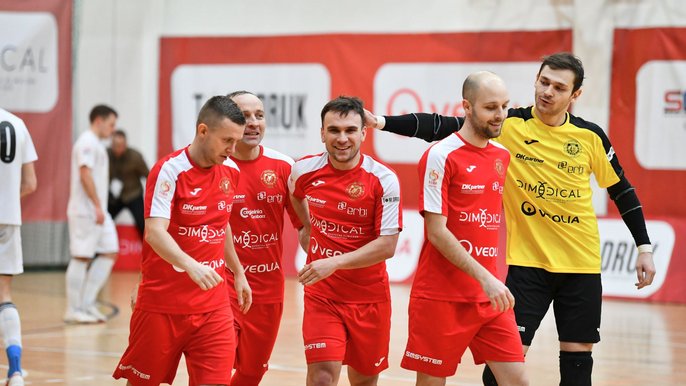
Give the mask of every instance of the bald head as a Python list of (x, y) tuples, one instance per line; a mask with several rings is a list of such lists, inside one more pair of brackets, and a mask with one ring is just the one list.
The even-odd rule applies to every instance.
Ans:
[(505, 89), (505, 85), (502, 79), (497, 75), (488, 71), (479, 71), (469, 74), (463, 83), (462, 94), (463, 98), (473, 104), (475, 103), (477, 98), (482, 92), (483, 88), (500, 88)]

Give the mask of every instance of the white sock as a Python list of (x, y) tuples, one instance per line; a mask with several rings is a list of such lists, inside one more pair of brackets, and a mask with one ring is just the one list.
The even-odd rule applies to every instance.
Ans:
[(0, 305), (0, 330), (2, 334), (4, 342), (4, 346), (8, 347), (12, 345), (21, 346), (21, 325), (18, 311), (13, 303), (4, 303)]
[(114, 259), (103, 257), (97, 257), (91, 264), (87, 274), (83, 291), (83, 308), (86, 309), (94, 304), (98, 294), (108, 279), (115, 261)]
[(78, 259), (72, 258), (68, 266), (65, 277), (66, 283), (67, 305), (67, 311), (76, 311), (81, 309), (82, 305), (81, 301), (82, 297), (82, 292), (88, 266), (87, 262)]

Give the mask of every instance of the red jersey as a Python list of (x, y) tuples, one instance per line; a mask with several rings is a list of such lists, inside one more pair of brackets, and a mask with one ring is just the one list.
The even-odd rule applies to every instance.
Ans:
[[(399, 233), (402, 228), (402, 217), (399, 182), (397, 176), (391, 169), (368, 156), (362, 154), (359, 165), (350, 170), (337, 170), (328, 161), (328, 152), (299, 160), (294, 164), (289, 184), (290, 190), (297, 199), (307, 199), (310, 214), (311, 236), (307, 259), (308, 263), (319, 259), (331, 257), (355, 250), (383, 235), (391, 235)], [(336, 271), (329, 277), (313, 285), (305, 287), (305, 292), (324, 297), (331, 300), (346, 303), (374, 303), (390, 300), (388, 277), (385, 261), (368, 267)]]
[[(460, 135), (455, 133), (434, 145), (425, 152), (419, 163), (419, 180), (422, 187), (419, 198), (420, 213), (428, 212), (441, 214), (447, 218), (447, 227), (471, 256), (496, 276), (496, 258), (498, 254), (498, 231), (502, 218), (502, 198), (505, 174), (510, 160), (510, 152), (501, 145), (490, 141), (485, 148), (478, 148), (464, 141)], [(425, 227), (425, 239), (420, 255), (411, 296), (447, 301), (470, 302), (485, 302), (490, 301), (478, 282), (450, 262), (427, 240)]]
[[(187, 147), (170, 154), (157, 162), (151, 170), (147, 180), (145, 202), (145, 218), (157, 217), (169, 219), (168, 232), (183, 251), (198, 261), (213, 268), (226, 280), (224, 251), (226, 228), (230, 217), (234, 191), (239, 175), (239, 170), (233, 161), (227, 159), (223, 165), (216, 165), (209, 168), (201, 168), (192, 162)], [(180, 268), (173, 266), (156, 254), (149, 244), (143, 241), (142, 280), (140, 284), (136, 306), (145, 311), (175, 314), (190, 314), (210, 312), (231, 305), (225, 282), (205, 292)]]
[[(284, 291), (284, 274), (282, 268), (284, 209), (288, 212), (292, 224), (297, 228), (303, 227), (291, 205), (288, 194), (288, 179), (293, 161), (290, 157), (271, 149), (260, 146), (260, 155), (255, 160), (245, 161), (231, 157), (240, 169), (242, 178), (236, 187), (230, 221), (234, 245), (252, 291), (253, 303), (283, 303)], [(233, 287), (233, 276), (229, 274), (227, 283), (230, 287), (230, 296), (237, 298)]]

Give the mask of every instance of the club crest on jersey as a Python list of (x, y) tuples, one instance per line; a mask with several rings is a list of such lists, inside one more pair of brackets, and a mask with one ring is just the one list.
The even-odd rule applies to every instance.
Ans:
[(353, 182), (346, 188), (346, 192), (350, 198), (355, 199), (359, 198), (360, 197), (364, 194), (365, 190), (364, 185), (358, 182)]
[(267, 187), (271, 188), (275, 186), (277, 181), (277, 177), (276, 173), (272, 170), (264, 170), (261, 175), (261, 182)]
[(494, 163), (494, 168), (499, 177), (503, 177), (505, 173), (505, 168), (502, 160), (498, 158), (497, 158)]
[(564, 150), (569, 156), (573, 158), (578, 156), (581, 152), (582, 150), (581, 146), (579, 142), (575, 140), (569, 140), (571, 141), (567, 141), (564, 145)]
[(158, 194), (165, 197), (168, 195), (171, 190), (171, 183), (168, 181), (162, 181), (158, 186)]
[(226, 195), (229, 195), (232, 189), (231, 188), (231, 183), (228, 177), (223, 177), (220, 182), (219, 185), (220, 190)]

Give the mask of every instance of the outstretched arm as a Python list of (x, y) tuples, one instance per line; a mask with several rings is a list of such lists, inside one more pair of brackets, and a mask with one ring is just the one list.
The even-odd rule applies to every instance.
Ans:
[(440, 140), (459, 130), (464, 120), (463, 118), (443, 116), (438, 114), (417, 113), (395, 116), (377, 116), (366, 110), (365, 111), (365, 126), (382, 130), (409, 137), (415, 137), (423, 139), (428, 142)]

